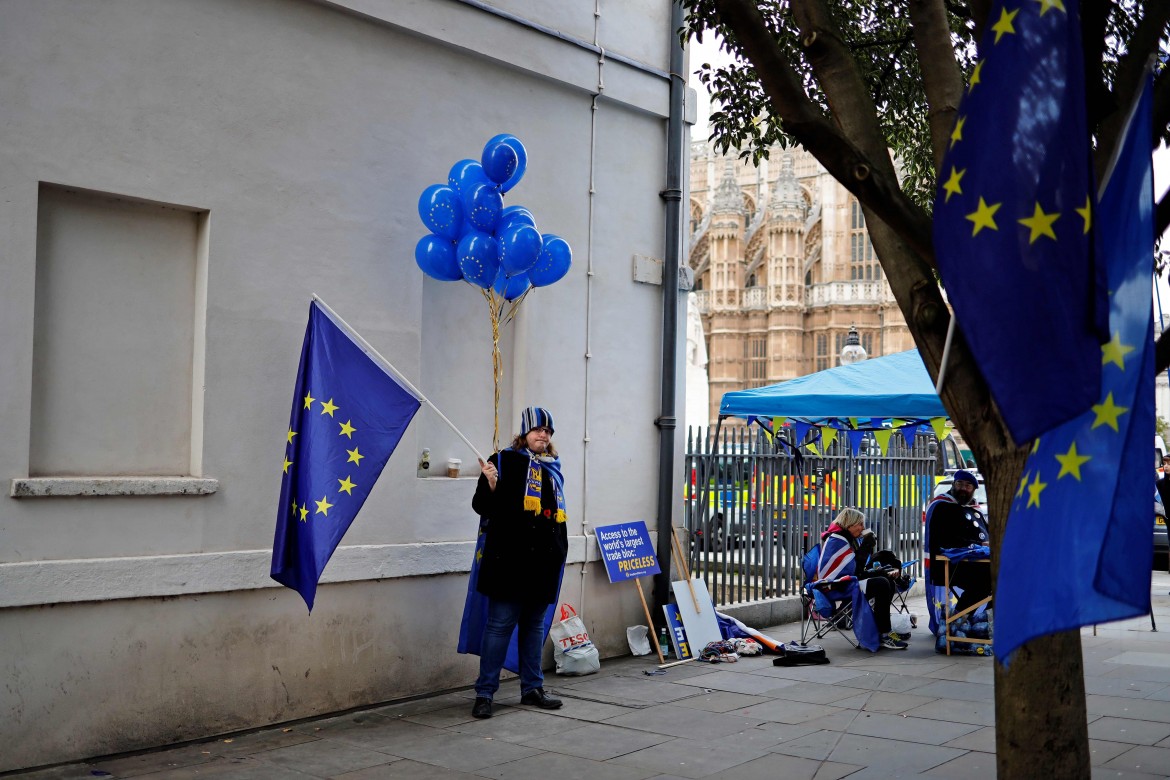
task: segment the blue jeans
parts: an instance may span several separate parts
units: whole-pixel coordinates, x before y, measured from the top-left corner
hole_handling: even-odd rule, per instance
[[[522,695],[543,686],[541,659],[544,640],[544,619],[549,605],[530,605],[517,602],[489,599],[487,618],[480,650],[480,672],[475,687],[477,697],[492,699],[499,686],[500,677],[513,630],[518,628],[519,671]]]

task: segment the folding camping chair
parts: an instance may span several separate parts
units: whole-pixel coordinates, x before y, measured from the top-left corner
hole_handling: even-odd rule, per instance
[[[875,552],[870,561],[870,565],[894,567],[892,566],[900,566],[903,577],[901,580],[894,580],[894,590],[891,605],[891,612],[910,614],[910,608],[906,601],[908,595],[916,580],[912,572],[918,561],[912,561],[908,563],[902,563],[893,552],[886,550]]]
[[[800,645],[807,645],[810,640],[823,638],[836,631],[855,648],[860,647],[852,632],[852,602],[847,588],[857,580],[852,575],[835,580],[817,581],[816,576],[821,548],[819,543],[802,557],[802,569],[804,576],[804,583],[801,589],[801,597],[804,614],[802,623]]]
[[[912,572],[913,568],[919,564],[919,561],[913,561],[902,565],[902,572],[906,579],[903,583],[895,582],[895,587],[891,605],[892,610],[904,614],[910,614],[910,608],[906,600],[911,590],[916,582],[916,578]]]

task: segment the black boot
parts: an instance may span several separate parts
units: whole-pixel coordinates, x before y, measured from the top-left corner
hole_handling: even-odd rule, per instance
[[[536,688],[522,695],[520,703],[526,705],[534,705],[543,709],[559,709],[563,704],[562,700],[549,695],[545,692],[543,688]]]
[[[484,697],[476,697],[471,713],[474,718],[481,719],[486,719],[492,717],[492,699]]]

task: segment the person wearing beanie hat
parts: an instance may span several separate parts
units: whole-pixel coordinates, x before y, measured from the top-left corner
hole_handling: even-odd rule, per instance
[[[944,550],[972,546],[990,546],[987,520],[974,498],[979,479],[968,470],[957,470],[953,476],[953,484],[949,491],[933,499],[926,511],[925,523],[931,561]],[[959,612],[991,595],[992,591],[989,565],[973,563],[965,565],[961,564],[951,566],[951,585],[962,591],[952,612]],[[932,586],[945,586],[944,567],[931,565],[930,572]]]
[[[487,597],[481,635],[469,638],[461,634],[459,652],[479,652],[481,668],[475,685],[476,697],[471,714],[477,718],[491,718],[492,704],[513,632],[517,629],[518,672],[521,684],[521,703],[551,710],[561,707],[563,702],[544,691],[541,656],[548,629],[546,618],[550,604],[556,603],[567,552],[567,536],[563,473],[552,439],[555,424],[549,410],[534,406],[524,409],[520,418],[520,431],[508,448],[496,453],[484,462],[471,507],[481,516],[480,532],[483,544],[477,553],[478,566],[473,566],[464,626],[468,625],[473,599]]]

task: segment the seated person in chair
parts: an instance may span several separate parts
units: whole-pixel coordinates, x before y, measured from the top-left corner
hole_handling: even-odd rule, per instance
[[[864,570],[864,563],[872,554],[874,544],[873,533],[866,531],[864,514],[857,509],[848,507],[841,510],[833,522],[822,536],[820,558],[817,568],[817,580],[832,580],[849,575],[856,577],[865,596],[871,605],[882,648],[894,650],[905,650],[908,644],[891,631],[890,609],[894,590],[893,574],[886,569]]]
[[[973,501],[978,479],[965,469],[955,472],[951,489],[931,502],[926,511],[927,538],[929,543],[930,578],[932,586],[945,586],[945,576],[943,563],[934,560],[943,550],[973,546],[989,546],[990,542],[986,518]],[[951,613],[958,613],[992,594],[990,567],[985,563],[961,563],[950,565],[950,585],[963,591]]]

